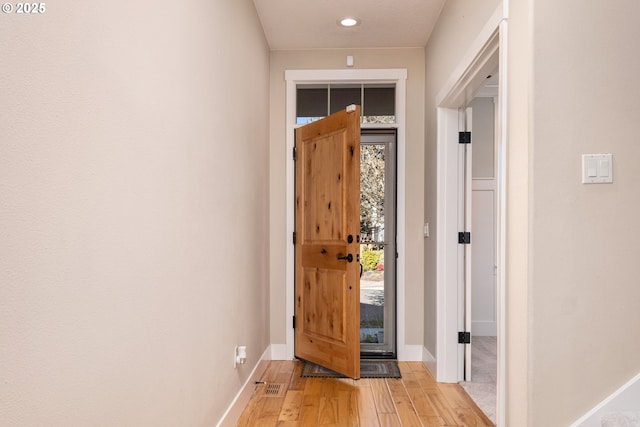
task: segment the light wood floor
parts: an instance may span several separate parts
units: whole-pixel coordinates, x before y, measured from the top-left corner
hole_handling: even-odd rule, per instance
[[[494,426],[458,384],[445,384],[436,382],[421,362],[399,362],[402,379],[362,379],[357,381],[349,379],[300,378],[302,363],[297,361],[271,361],[261,380],[265,384],[257,384],[253,395],[238,423],[239,427],[251,426],[262,427],[276,426],[280,427],[337,426],[383,427],[392,426],[449,426]]]

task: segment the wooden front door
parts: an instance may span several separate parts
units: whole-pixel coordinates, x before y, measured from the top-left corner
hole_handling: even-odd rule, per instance
[[[360,378],[360,265],[359,261],[360,207],[360,108],[354,106],[296,130],[296,187],[295,298],[295,356],[317,364],[355,379]]]

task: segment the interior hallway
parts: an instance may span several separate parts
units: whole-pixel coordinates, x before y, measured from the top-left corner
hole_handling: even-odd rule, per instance
[[[421,362],[399,362],[402,379],[360,379],[300,378],[303,363],[296,361],[271,361],[260,381],[266,384],[257,384],[253,395],[238,422],[238,427],[301,426],[358,426],[367,427],[390,426],[451,426],[494,426],[491,422],[458,384],[437,383]],[[270,385],[276,386],[269,388],[270,394],[265,393]]]
[[[471,381],[460,383],[463,388],[488,417],[495,423],[496,421],[497,369],[497,337],[487,336],[474,336],[472,339],[472,368]]]

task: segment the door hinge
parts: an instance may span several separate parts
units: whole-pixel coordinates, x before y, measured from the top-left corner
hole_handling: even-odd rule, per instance
[[[458,332],[458,343],[461,344],[470,344],[471,342],[471,333],[469,332]]]
[[[461,244],[470,244],[471,242],[471,233],[469,232],[459,232],[458,237],[458,243]]]
[[[459,132],[459,143],[462,144],[470,144],[471,142],[471,132],[464,131],[460,131],[462,132]]]
[[[294,161],[297,160],[297,150],[295,146],[293,148],[293,159]]]
[[[292,324],[294,330],[296,327],[296,316],[293,316],[292,319],[293,321]]]
[[[296,234],[295,230],[292,234],[292,239],[294,246],[296,243]]]

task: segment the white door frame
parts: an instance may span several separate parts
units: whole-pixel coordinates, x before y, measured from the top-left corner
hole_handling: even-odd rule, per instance
[[[473,236],[472,223],[472,149],[473,145],[472,108],[458,109],[458,131],[472,132],[472,142],[468,144],[457,143],[458,153],[458,225],[457,230],[471,233]],[[471,245],[458,245],[457,263],[458,271],[458,331],[472,333],[471,322],[472,318],[471,309],[472,294]],[[471,381],[471,345],[458,344],[458,381]]]
[[[503,425],[505,417],[505,319],[505,244],[506,132],[507,54],[508,2],[503,2],[489,19],[436,98],[437,112],[437,229],[436,256],[437,332],[435,372],[437,381],[454,383],[461,379],[458,362],[459,346],[457,342],[458,324],[458,283],[459,265],[465,260],[459,256],[457,239],[459,206],[458,187],[460,181],[458,150],[458,109],[467,106],[484,82],[487,75],[499,67],[499,89],[497,113],[498,166],[497,170],[498,254],[497,305],[498,309],[497,400],[497,426]]]
[[[290,237],[294,230],[295,195],[294,190],[294,164],[292,154],[295,140],[296,116],[296,88],[298,84],[329,83],[394,83],[396,87],[396,123],[383,125],[365,124],[361,128],[371,128],[380,127],[397,129],[397,248],[398,255],[397,262],[396,302],[397,306],[397,342],[396,351],[399,360],[422,360],[422,346],[405,344],[405,318],[402,311],[405,306],[405,213],[406,197],[405,193],[406,149],[405,136],[406,122],[406,89],[407,69],[339,69],[337,70],[285,70],[286,92],[286,224],[287,239],[285,276],[286,280],[286,299],[285,312],[287,324],[290,325],[294,312],[294,246]],[[286,342],[284,348],[272,345],[272,358],[288,360],[294,358],[294,330],[288,325],[286,335]]]

